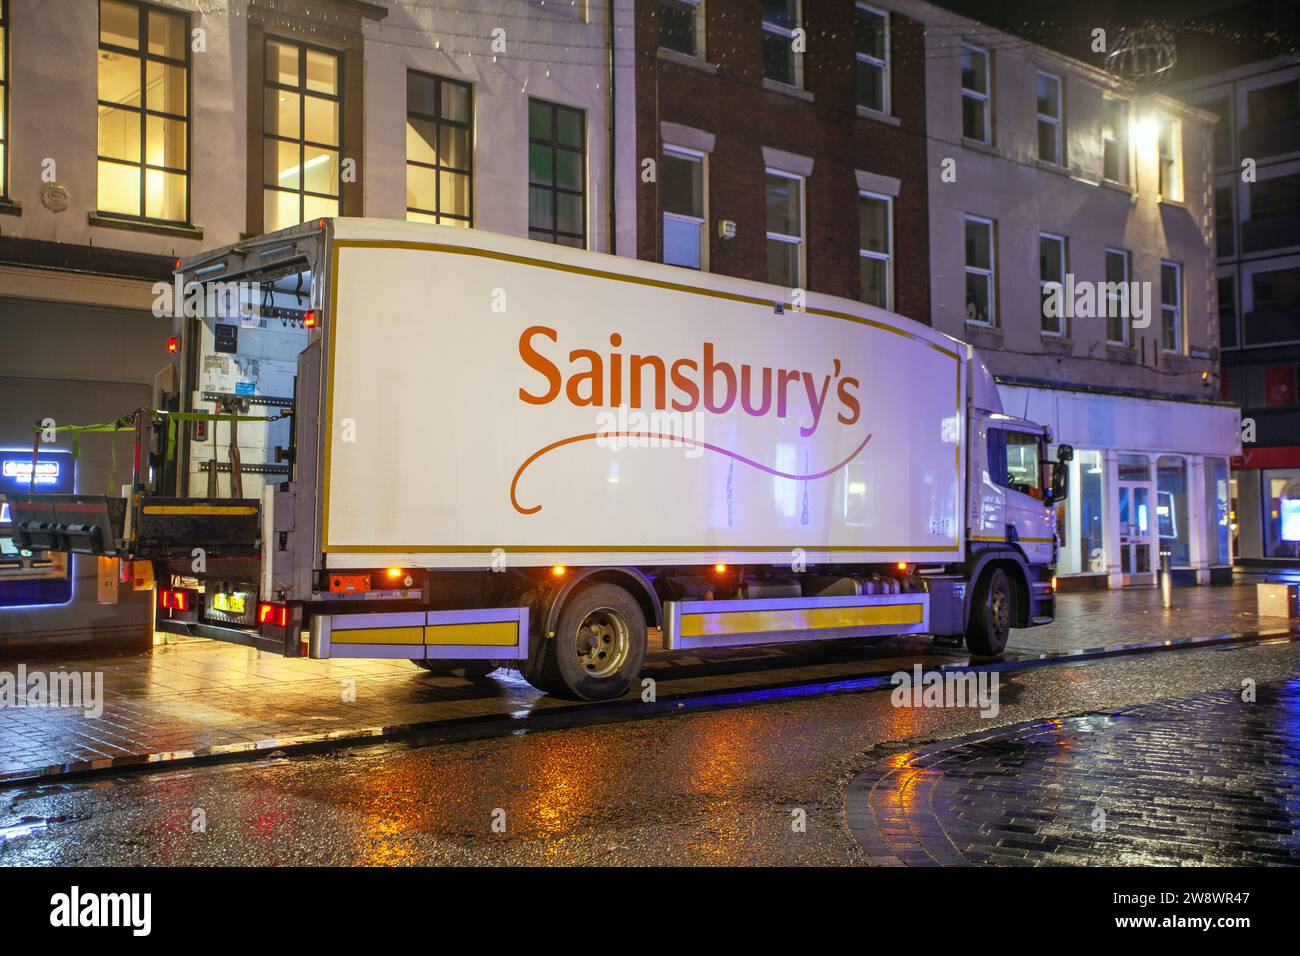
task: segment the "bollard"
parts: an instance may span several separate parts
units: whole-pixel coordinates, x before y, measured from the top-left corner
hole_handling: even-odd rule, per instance
[[[1163,608],[1170,608],[1172,604],[1172,575],[1170,566],[1171,550],[1161,549],[1160,554],[1160,584]]]

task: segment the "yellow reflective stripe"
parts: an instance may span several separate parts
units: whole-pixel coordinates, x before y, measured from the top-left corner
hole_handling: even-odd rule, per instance
[[[430,645],[518,646],[518,623],[514,621],[499,622],[430,625],[426,628],[425,643]]]
[[[686,637],[848,627],[918,624],[923,620],[923,609],[920,603],[849,607],[794,609],[762,611],[741,611],[682,614],[681,634]]]
[[[220,506],[198,505],[176,505],[172,506],[152,505],[147,505],[143,507],[143,514],[157,515],[255,515],[259,512],[256,506]]]
[[[421,645],[423,641],[424,628],[420,626],[408,626],[410,627],[367,628],[336,630],[331,633],[331,644],[358,644],[369,645],[382,644]]]

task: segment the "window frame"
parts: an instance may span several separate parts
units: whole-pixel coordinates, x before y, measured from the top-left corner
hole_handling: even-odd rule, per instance
[[[139,49],[133,49],[105,43],[103,39],[102,2],[96,0],[96,168],[95,216],[162,226],[188,226],[192,223],[193,75],[193,59],[190,41],[192,20],[188,11],[135,0],[116,0],[137,9]],[[140,101],[138,107],[102,100],[99,96],[99,52],[106,51],[140,59]],[[99,109],[105,107],[139,113],[140,139],[138,163],[101,155],[99,148]],[[139,170],[139,215],[107,210],[100,205],[99,164],[104,162]],[[149,109],[147,105],[147,81],[148,65],[152,61],[184,69],[185,84],[185,114],[181,115]],[[184,169],[148,164],[147,159],[148,142],[147,124],[149,116],[183,123],[185,134],[185,165]],[[184,219],[175,220],[147,216],[147,174],[149,170],[183,176],[185,187]],[[184,27],[184,59],[179,61],[174,58],[149,52],[148,18],[150,11],[180,19]],[[11,45],[6,34],[6,56]],[[6,165],[10,150],[6,147]],[[10,118],[6,107],[5,122]]]
[[[1216,271],[1216,296],[1218,328],[1218,344],[1221,351],[1238,350],[1243,347],[1242,312],[1240,305],[1240,284],[1236,267],[1228,265],[1219,267]],[[1224,280],[1231,284],[1232,290],[1231,312],[1234,343],[1225,346],[1222,333],[1223,320],[1225,304],[1221,295],[1217,295]]]
[[[894,312],[895,296],[894,263],[895,230],[894,225],[894,197],[887,194],[878,193],[860,188],[858,192],[859,206],[859,231],[858,252],[859,260],[866,258],[885,262],[886,298],[885,304],[876,306]],[[883,253],[861,248],[861,211],[863,198],[885,202],[886,212],[887,250]],[[863,297],[865,292],[859,279],[859,300],[869,305]],[[861,262],[859,262],[859,277],[861,274]]]
[[[967,135],[965,127],[965,109],[960,110],[961,132],[963,140],[988,146],[993,144],[992,117],[992,80],[991,57],[989,50],[972,43],[962,41],[958,67],[958,76],[960,87],[960,96],[963,103],[968,97],[977,100],[981,105],[985,137],[981,139]],[[984,68],[983,72],[986,91],[982,93],[966,87],[964,83],[960,62],[967,50],[976,52],[983,56]]]
[[[0,155],[0,201],[9,198],[10,140],[9,135],[10,113],[9,103],[10,71],[9,66],[12,37],[8,14],[8,0],[0,0],[0,36],[3,36],[3,52],[0,56]]]
[[[1157,176],[1157,195],[1160,201],[1180,203],[1183,201],[1182,136],[1182,127],[1181,120],[1167,113],[1160,113],[1157,119],[1156,150]],[[1163,152],[1166,128],[1168,130],[1169,154]]]
[[[1111,338],[1111,324],[1110,308],[1111,298],[1107,295],[1106,344],[1124,347],[1129,347],[1131,340],[1131,305],[1127,290],[1120,303],[1124,306],[1117,317],[1121,323],[1122,339]],[[1111,281],[1106,269],[1110,256],[1120,256],[1125,266],[1123,280],[1126,290],[1132,281],[1132,255],[1129,250],[1116,247],[1105,246],[1103,250],[1103,280],[1106,284]]]
[[[1055,317],[1059,327],[1054,331],[1046,327],[1047,317],[1042,308],[1043,290],[1049,280],[1043,278],[1041,265],[1043,260],[1042,249],[1044,239],[1058,243],[1059,253],[1058,259],[1060,268],[1061,304],[1064,310],[1064,287],[1067,268],[1067,239],[1062,235],[1039,231],[1038,236],[1038,246],[1040,265],[1039,283],[1040,287],[1040,331],[1042,336],[1052,338],[1066,338],[1068,332],[1067,317],[1063,314]]]
[[[555,245],[568,245],[558,241],[560,236],[579,239],[579,245],[567,247],[587,249],[589,240],[588,163],[589,136],[587,126],[588,115],[587,110],[536,97],[528,97],[529,117],[534,103],[548,108],[551,112],[551,140],[544,140],[533,137],[529,128],[527,143],[530,151],[533,146],[542,146],[550,148],[552,155],[552,183],[548,185],[533,183],[529,175],[527,185],[530,196],[533,189],[546,189],[554,194],[579,195],[582,202],[581,222],[582,232],[578,235],[558,228],[558,204],[552,201],[552,224],[550,228],[541,228],[534,225],[531,218],[531,201],[529,205],[528,237],[536,241],[547,241]],[[558,176],[554,173],[558,167],[554,160],[557,150],[579,153],[580,159],[580,174],[581,188],[577,191],[558,185]],[[558,139],[558,118],[561,111],[576,113],[580,119],[579,126],[582,138],[581,146],[577,150],[566,144],[561,144]],[[550,239],[538,239],[532,233],[550,233]]]
[[[261,128],[262,178],[260,189],[263,210],[262,219],[263,232],[268,232],[265,214],[266,192],[271,191],[297,194],[299,204],[299,224],[305,221],[306,196],[327,200],[333,199],[337,204],[336,216],[343,215],[343,188],[342,163],[344,158],[345,130],[345,52],[281,35],[266,33],[263,38],[261,93],[264,104],[267,89],[280,89],[295,93],[299,96],[298,138],[294,140],[269,130],[268,118],[263,108]],[[268,172],[265,161],[265,145],[268,140],[280,142],[295,142],[299,148],[299,171],[300,187],[296,190],[267,185]],[[305,151],[309,145],[320,149],[333,150],[338,154],[338,196],[331,196],[306,189]],[[329,144],[307,139],[305,117],[307,96],[331,100],[338,105],[338,143]],[[268,50],[272,42],[297,47],[302,86],[292,87],[269,80],[267,76]],[[308,50],[332,56],[336,62],[336,95],[307,89],[306,59]]]
[[[1000,318],[997,303],[997,279],[996,220],[965,212],[963,219],[963,300],[965,303],[965,278],[972,273],[988,278],[988,322],[970,318],[963,308],[965,324],[979,328],[998,329]],[[987,227],[989,242],[989,267],[972,266],[965,258],[965,229],[973,221]]]
[[[1101,125],[1102,147],[1102,180],[1107,183],[1131,189],[1132,181],[1132,102],[1129,98],[1103,94],[1103,120]],[[1117,104],[1122,110],[1121,122],[1122,138],[1118,139],[1106,136],[1106,126],[1105,111],[1107,104]],[[1106,150],[1108,145],[1113,143],[1119,160],[1122,178],[1115,179],[1106,175]]]
[[[1038,148],[1041,144],[1041,138],[1036,142],[1036,154],[1039,161],[1058,167],[1066,166],[1064,152],[1065,146],[1064,123],[1065,108],[1064,97],[1064,81],[1061,76],[1044,70],[1037,70],[1035,78],[1036,113],[1037,120],[1036,131],[1045,123],[1053,126],[1056,158],[1047,160],[1037,152]],[[1039,80],[1044,78],[1053,81],[1056,85],[1056,92],[1058,116],[1052,117],[1037,110],[1037,85]]]
[[[892,116],[892,88],[891,51],[892,33],[890,11],[878,9],[858,0],[854,6],[855,27],[858,13],[867,13],[880,17],[883,21],[884,40],[883,45],[884,58],[881,59],[868,54],[857,48],[855,35],[855,104],[857,108],[871,114]],[[856,66],[860,63],[866,63],[880,69],[882,73],[882,105],[879,109],[862,104],[859,99],[860,92],[856,87]]]
[[[666,6],[692,7],[692,51],[688,53],[673,47],[665,46],[662,42],[662,24],[659,25],[659,30],[656,40],[656,47],[669,53],[681,56],[688,56],[705,61],[707,57],[706,36],[706,14],[705,10],[706,0],[657,0],[657,11]]]
[[[1161,314],[1160,345],[1162,353],[1178,355],[1182,355],[1185,337],[1183,326],[1184,314],[1183,267],[1181,263],[1171,260],[1162,259],[1160,264]],[[1164,302],[1163,283],[1165,267],[1173,267],[1175,271],[1175,302],[1171,305]],[[1166,346],[1166,328],[1168,317],[1173,314],[1174,344],[1172,348]]]
[[[807,273],[806,253],[807,249],[807,177],[770,166],[765,166],[765,174],[764,207],[766,211],[768,177],[772,176],[796,181],[799,185],[799,194],[800,232],[798,236],[773,232],[767,229],[765,220],[765,242],[764,251],[766,256],[766,243],[772,241],[782,242],[797,245],[798,249],[796,282],[787,288],[805,288]],[[767,281],[774,284],[785,285],[773,281],[769,274]]]
[[[465,227],[472,228],[474,223],[475,191],[475,150],[474,133],[475,103],[474,88],[471,82],[455,79],[424,71],[407,68],[407,78],[413,75],[434,81],[434,96],[438,115],[432,116],[413,110],[408,93],[406,115],[408,123],[412,117],[434,124],[438,140],[435,164],[411,159],[408,151],[405,161],[407,180],[409,186],[410,166],[415,166],[433,171],[435,187],[434,200],[435,206],[441,206],[442,171],[468,176],[468,212],[463,216],[452,213],[406,206],[407,221],[411,221],[409,213],[432,216],[440,222],[444,219],[451,219],[453,224],[464,223]],[[468,166],[465,170],[441,164],[441,130],[444,125],[457,129],[464,129],[468,135]],[[444,83],[465,88],[468,100],[468,120],[464,122],[442,118],[442,88]]]
[[[701,185],[701,217],[696,217],[670,212],[662,208],[662,199],[660,203],[660,219],[661,241],[660,260],[664,263],[686,268],[694,268],[701,272],[709,272],[709,235],[707,226],[709,221],[709,173],[707,152],[666,143],[662,143],[660,153],[664,156],[672,155],[676,159],[698,163],[700,167]],[[665,222],[670,218],[675,221],[692,223],[700,228],[700,263],[695,268],[678,263],[667,263],[665,258],[667,247]]]
[[[766,58],[760,45],[760,54],[763,58],[760,67],[762,79],[769,82],[796,89],[803,90],[805,85],[804,70],[804,54],[790,49],[793,82],[768,77],[766,70]],[[803,27],[804,19],[803,0],[792,0],[794,7],[794,26],[786,27],[760,17],[760,34],[775,34],[789,41],[793,39],[794,31]]]

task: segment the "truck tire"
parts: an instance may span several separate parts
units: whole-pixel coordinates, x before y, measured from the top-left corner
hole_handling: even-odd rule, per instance
[[[590,701],[614,699],[623,695],[640,673],[647,647],[647,627],[643,611],[631,594],[617,585],[597,582],[578,588],[563,605],[554,636],[548,639],[542,653],[544,657],[539,688],[549,693]]]
[[[495,662],[486,660],[420,659],[412,659],[412,663],[418,667],[431,673],[441,675],[462,677],[468,680],[478,680],[486,677],[499,668]]]
[[[967,647],[973,654],[981,656],[998,656],[1004,651],[1010,634],[1013,595],[1011,583],[1005,571],[1000,568],[993,568],[983,575],[976,591],[967,632]]]

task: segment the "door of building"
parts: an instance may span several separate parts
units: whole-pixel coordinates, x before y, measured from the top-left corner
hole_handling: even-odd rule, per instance
[[[1153,552],[1152,507],[1154,496],[1152,482],[1121,481],[1118,485],[1119,493],[1119,521],[1120,563],[1124,586],[1152,585],[1156,582]]]

